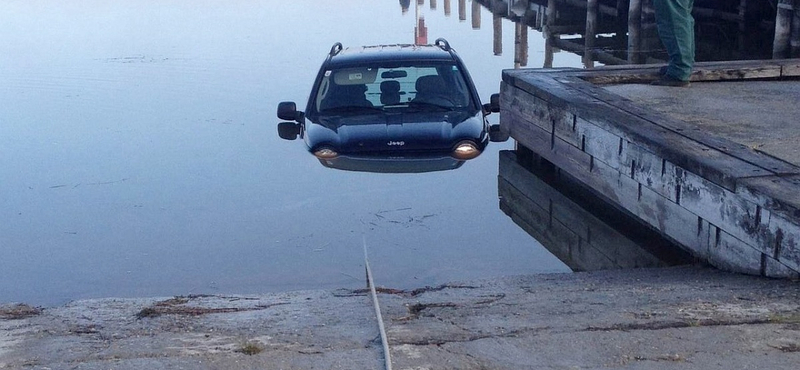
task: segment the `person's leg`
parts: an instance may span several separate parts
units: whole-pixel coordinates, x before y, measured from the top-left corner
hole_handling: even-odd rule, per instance
[[[675,79],[685,81],[689,79],[694,63],[695,52],[694,47],[694,20],[691,14],[694,0],[654,0],[654,5],[659,36],[666,49],[669,56],[669,64],[665,74]]]

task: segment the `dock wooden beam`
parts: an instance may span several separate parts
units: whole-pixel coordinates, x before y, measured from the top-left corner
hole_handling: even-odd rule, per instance
[[[695,124],[644,107],[611,92],[605,86],[617,84],[646,83],[657,78],[657,67],[639,66],[619,66],[584,70],[505,70],[502,78],[500,125],[521,146],[529,149],[575,178],[603,198],[611,205],[636,217],[642,223],[681,245],[700,259],[725,270],[765,276],[798,278],[800,272],[800,166],[749,146],[706,132]],[[799,84],[800,60],[772,60],[761,61],[698,63],[693,77],[693,83],[724,81],[781,81],[795,79],[788,85],[794,95]],[[660,88],[641,85],[640,91]]]

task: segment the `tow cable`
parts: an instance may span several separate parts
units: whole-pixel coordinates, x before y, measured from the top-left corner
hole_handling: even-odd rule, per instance
[[[370,289],[372,299],[375,312],[377,318],[380,335],[383,348],[385,363],[385,370],[392,370],[392,365],[390,351],[381,312],[380,306],[378,300],[375,286],[373,280],[368,258],[366,239],[364,236],[363,240],[364,260],[367,280],[367,284]]]

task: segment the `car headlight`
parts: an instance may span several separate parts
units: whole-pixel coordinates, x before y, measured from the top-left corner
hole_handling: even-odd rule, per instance
[[[336,151],[329,147],[321,147],[316,150],[313,153],[317,158],[322,159],[331,159],[335,158],[339,155]]]
[[[457,159],[463,160],[467,160],[472,159],[478,156],[481,152],[477,147],[474,142],[466,140],[458,143],[454,148],[452,152],[452,156]]]

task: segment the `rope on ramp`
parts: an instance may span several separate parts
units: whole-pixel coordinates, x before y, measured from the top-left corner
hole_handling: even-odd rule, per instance
[[[369,264],[367,250],[366,238],[364,236],[363,241],[364,259],[368,286],[370,290],[373,303],[378,323],[383,348],[385,363],[385,370],[392,370],[392,365],[390,351],[380,308],[375,287],[372,276],[371,270]]]

